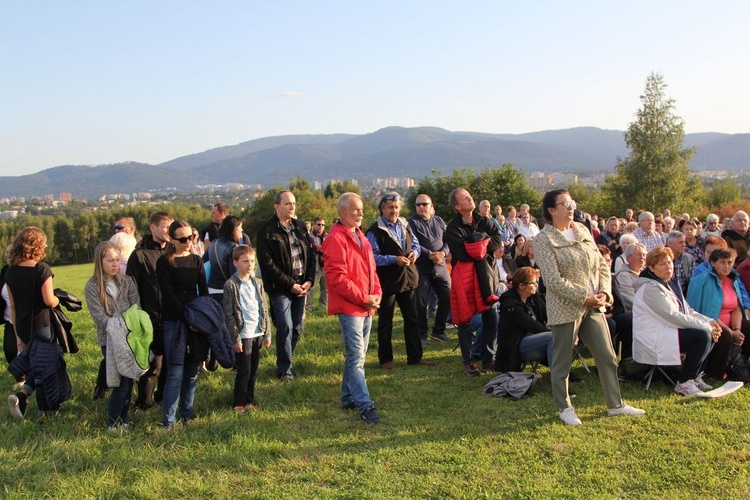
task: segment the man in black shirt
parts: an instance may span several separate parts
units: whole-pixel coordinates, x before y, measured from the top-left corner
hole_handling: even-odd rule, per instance
[[[446,224],[442,218],[434,214],[434,209],[431,198],[425,194],[419,194],[415,202],[416,213],[409,218],[408,222],[421,247],[421,253],[416,262],[419,279],[417,290],[417,316],[420,333],[423,343],[427,340],[428,332],[427,304],[431,287],[435,290],[438,300],[438,306],[430,339],[442,342],[450,340],[445,333],[447,319],[450,313],[450,293],[451,281],[446,265],[446,258],[449,251],[444,239]]]
[[[286,381],[291,381],[295,378],[292,369],[292,357],[303,326],[304,312],[306,296],[314,280],[316,262],[305,224],[294,217],[296,212],[296,199],[290,190],[283,190],[274,197],[275,215],[259,228],[257,236],[257,256],[265,289],[269,296],[277,332],[276,338],[277,378]]]
[[[162,396],[161,392],[166,381],[166,366],[162,366],[164,348],[160,329],[162,297],[156,273],[156,262],[162,254],[169,240],[168,229],[174,218],[166,212],[156,212],[150,218],[150,228],[151,234],[144,236],[139,246],[131,255],[127,263],[126,274],[132,277],[137,285],[142,309],[148,313],[153,325],[154,337],[151,348],[155,355],[148,372],[141,377],[138,382],[138,393],[134,407],[144,409],[151,407],[152,394],[158,378],[160,388],[155,397],[158,402]]]

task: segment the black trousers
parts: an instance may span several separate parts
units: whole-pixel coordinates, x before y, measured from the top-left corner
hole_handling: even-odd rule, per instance
[[[235,366],[237,370],[235,380],[233,395],[233,407],[244,406],[251,404],[255,404],[255,385],[257,377],[260,356],[263,340],[263,336],[259,336],[251,339],[242,339],[243,353],[236,353],[236,359]]]
[[[427,307],[431,288],[434,288],[438,301],[438,306],[432,331],[436,334],[440,334],[445,332],[445,328],[450,312],[450,295],[451,279],[446,267],[444,265],[431,268],[418,268],[419,274],[419,281],[417,291],[417,316],[419,329],[421,338],[426,339],[428,336],[428,324]]]
[[[383,295],[378,315],[378,357],[381,364],[393,361],[392,338],[394,305],[398,303],[404,322],[404,333],[408,364],[414,364],[422,360],[422,345],[417,321],[416,298],[415,289],[395,294]]]

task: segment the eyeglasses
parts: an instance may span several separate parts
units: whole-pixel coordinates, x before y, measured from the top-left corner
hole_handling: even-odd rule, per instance
[[[185,244],[190,240],[191,236],[185,236],[187,237],[176,238],[172,238],[172,239],[181,243],[181,244]]]
[[[123,230],[125,226],[123,225],[115,225],[114,228],[114,230],[119,231]]]
[[[527,286],[538,286],[538,283],[536,282],[523,282],[525,283],[520,283]]]
[[[418,202],[414,204],[418,207],[430,206],[430,202]]]
[[[555,206],[561,205],[567,209],[571,209],[575,210],[577,207],[576,201],[572,200],[566,200],[566,201],[558,203],[555,204]]]

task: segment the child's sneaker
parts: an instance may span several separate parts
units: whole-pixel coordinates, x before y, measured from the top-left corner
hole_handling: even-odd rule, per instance
[[[710,385],[704,382],[702,376],[703,378],[704,373],[702,371],[694,380],[695,383],[698,388],[702,391],[709,391],[713,389],[714,388]]]
[[[688,396],[692,396],[703,392],[696,384],[695,380],[688,380],[682,383],[677,383],[674,388],[674,392],[679,395]]]
[[[17,421],[23,421],[26,408],[26,399],[22,393],[16,393],[8,397],[8,403],[10,411],[11,416]]]

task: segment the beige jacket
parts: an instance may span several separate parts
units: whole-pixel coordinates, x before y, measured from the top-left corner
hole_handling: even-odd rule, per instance
[[[612,297],[610,269],[599,252],[592,235],[586,227],[578,223],[572,223],[578,241],[570,240],[551,224],[546,224],[539,234],[534,239],[535,257],[547,290],[546,296],[548,320],[548,325],[558,325],[573,322],[581,318],[589,308],[583,304],[586,298],[591,292],[591,283],[596,293],[605,293],[607,297],[607,305],[611,306],[613,301]]]

